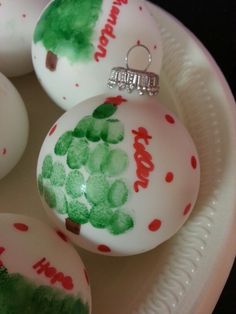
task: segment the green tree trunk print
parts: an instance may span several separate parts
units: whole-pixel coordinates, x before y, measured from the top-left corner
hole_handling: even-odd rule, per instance
[[[57,141],[54,148],[54,154],[61,158],[61,162],[57,161],[53,162],[53,154],[45,155],[43,162],[41,172],[38,176],[38,184],[39,190],[45,201],[50,208],[55,208],[58,214],[67,215],[65,222],[66,228],[74,233],[79,234],[81,225],[89,223],[95,228],[106,229],[113,235],[118,235],[128,231],[134,226],[134,221],[125,205],[128,199],[129,193],[129,188],[126,182],[122,177],[126,170],[129,162],[127,153],[123,149],[119,148],[119,144],[124,138],[125,135],[123,123],[114,117],[119,104],[125,100],[118,96],[109,98],[94,110],[91,115],[83,117],[78,122],[74,129],[64,132]]]
[[[34,31],[34,43],[41,42],[47,50],[46,61],[45,63],[47,68],[51,71],[55,71],[57,66],[58,57],[67,57],[72,63],[81,60],[90,60],[94,49],[92,42],[92,38],[97,21],[101,12],[102,0],[54,0],[47,8],[42,15]]]

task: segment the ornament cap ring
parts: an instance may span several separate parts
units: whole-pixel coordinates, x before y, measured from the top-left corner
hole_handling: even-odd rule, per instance
[[[127,51],[127,53],[125,58],[125,62],[127,69],[131,69],[131,67],[129,65],[129,58],[131,51],[135,49],[136,48],[143,48],[148,54],[148,62],[145,68],[142,70],[140,71],[147,71],[147,70],[149,67],[152,61],[152,57],[150,51],[145,45],[141,44],[137,44],[133,46]]]

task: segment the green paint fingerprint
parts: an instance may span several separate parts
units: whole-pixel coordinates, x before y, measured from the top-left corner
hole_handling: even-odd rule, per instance
[[[106,121],[93,118],[90,125],[89,126],[86,133],[86,136],[89,141],[96,142],[100,140],[101,138],[101,134],[103,129],[106,122]]]
[[[55,154],[60,156],[64,156],[66,154],[71,143],[73,138],[73,132],[69,131],[68,131],[61,135],[56,144],[54,150]]]
[[[115,119],[108,119],[106,124],[105,124],[101,134],[101,138],[103,139],[103,141],[113,144],[116,144],[120,142],[124,139],[124,127],[123,125],[119,120]]]
[[[44,198],[46,202],[50,208],[55,208],[56,206],[56,196],[54,190],[55,189],[51,186],[50,182],[46,181],[44,184]]]
[[[100,174],[93,174],[88,178],[86,188],[86,196],[89,202],[91,202],[94,204],[104,203],[108,200],[107,199],[109,188],[109,184],[104,175]]]
[[[109,176],[115,176],[119,175],[125,171],[128,165],[128,157],[126,152],[121,149],[118,148],[116,149],[111,150],[107,158],[105,163],[102,165],[102,169],[105,174]]]
[[[87,162],[89,155],[89,147],[88,142],[86,139],[82,139],[74,138],[68,150],[67,157],[67,165],[72,169],[78,169]]]
[[[82,173],[77,170],[73,170],[67,176],[65,185],[66,191],[70,197],[75,198],[80,197],[85,191],[85,181],[83,176]]]
[[[52,173],[50,177],[50,181],[53,186],[63,186],[64,182],[65,182],[66,174],[65,169],[63,164],[59,162],[55,162],[53,165],[53,168]]]
[[[90,126],[93,120],[93,117],[91,116],[86,116],[80,120],[76,126],[73,132],[73,136],[81,138],[81,137],[85,137],[87,132],[88,128],[90,128]]]
[[[17,273],[11,273],[10,275],[4,267],[0,267],[0,310],[1,314],[66,314],[70,313],[77,314],[89,314],[89,308],[88,304],[84,303],[80,297],[75,296],[64,293],[64,291],[55,287],[47,286],[38,286],[32,281]]]
[[[95,26],[100,14],[103,1],[101,0],[56,0],[58,1],[53,1],[45,11],[39,21],[35,29],[34,36],[34,43],[41,41],[47,50],[51,51],[58,56],[66,56],[71,62],[75,62],[79,60],[90,60],[94,49],[92,43]]]
[[[46,155],[43,161],[42,170],[42,177],[45,178],[50,178],[51,174],[53,170],[53,163],[52,156],[50,155]]]
[[[40,193],[41,196],[43,196],[44,191],[43,182],[43,178],[42,174],[39,174],[37,179],[37,183],[38,189]]]
[[[90,215],[87,207],[82,203],[76,200],[73,200],[73,201],[69,203],[68,210],[68,215],[71,220],[75,222],[80,224],[84,224],[88,222],[89,218],[89,214]]]
[[[54,191],[56,199],[56,208],[55,206],[56,211],[60,214],[66,214],[68,210],[68,202],[63,188],[55,188]]]
[[[111,116],[116,112],[117,108],[118,107],[110,103],[105,103],[101,105],[94,110],[93,115],[94,118],[101,119],[107,118]]]
[[[113,213],[112,209],[106,204],[105,203],[101,203],[92,207],[90,212],[90,216],[89,220],[92,225],[97,228],[106,228],[110,223]]]
[[[117,235],[121,234],[127,231],[132,228],[133,228],[134,224],[134,222],[131,216],[127,213],[122,210],[116,210],[111,218],[110,224],[108,228],[108,229],[112,234]]]
[[[88,171],[91,173],[97,172],[101,172],[101,167],[102,165],[106,160],[109,153],[109,145],[105,143],[100,143],[96,145],[96,146],[90,154],[89,157],[87,164]]]
[[[128,190],[127,186],[123,180],[117,180],[113,182],[110,188],[108,195],[108,200],[110,203],[112,207],[118,207],[122,205],[126,202],[127,202],[128,194]]]

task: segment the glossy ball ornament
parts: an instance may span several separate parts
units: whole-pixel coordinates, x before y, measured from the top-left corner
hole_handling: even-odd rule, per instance
[[[97,96],[86,100],[68,111],[53,125],[46,137],[41,149],[38,161],[37,172],[38,187],[45,209],[55,224],[76,244],[90,251],[110,255],[129,255],[141,253],[152,249],[175,234],[191,213],[197,198],[200,179],[200,169],[197,151],[192,139],[186,129],[174,114],[158,103],[155,97],[110,94]]]
[[[89,97],[108,92],[109,88],[104,85],[109,76],[111,68],[122,64],[129,48],[136,44],[142,44],[148,47],[152,55],[152,64],[148,70],[160,73],[162,58],[162,48],[160,32],[156,22],[147,9],[144,0],[118,0],[114,1],[106,0],[58,0],[52,2],[45,10],[39,20],[34,32],[34,38],[32,48],[32,53],[34,68],[40,82],[47,93],[57,105],[66,110]],[[141,64],[146,64],[147,58],[146,53],[141,50],[137,50],[132,53],[132,67],[139,68]]]

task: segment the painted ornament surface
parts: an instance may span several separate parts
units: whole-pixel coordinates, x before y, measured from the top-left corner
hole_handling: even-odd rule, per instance
[[[136,0],[117,0],[113,1],[105,0],[78,0],[54,0],[46,9],[41,16],[35,29],[32,48],[32,52],[34,67],[39,80],[51,98],[62,108],[69,109],[82,100],[109,90],[103,83],[107,81],[111,67],[122,64],[128,49],[135,44],[145,44],[153,55],[152,66],[155,71],[160,72],[162,56],[161,38],[157,24],[146,8],[144,1]],[[139,66],[146,63],[146,55],[140,54],[132,57],[133,66]]]
[[[176,232],[188,217],[195,203],[199,187],[200,170],[196,149],[187,131],[174,115],[158,104],[156,100],[149,97],[132,98],[115,95],[106,96],[100,95],[81,103],[63,115],[54,125],[49,132],[42,146],[38,161],[37,174],[38,187],[45,207],[49,215],[74,243],[94,252],[113,255],[129,255],[144,252],[156,246],[167,239]]]
[[[8,214],[1,214],[0,221],[0,306],[1,314],[16,314],[20,313],[35,314],[53,313],[62,314],[71,313],[86,314],[90,314],[90,291],[87,273],[78,255],[67,242],[65,235],[58,229],[53,230],[34,219],[18,215]],[[69,260],[65,260],[61,255],[62,251]]]
[[[33,33],[36,23],[43,9],[51,1],[47,0],[1,0],[0,5],[0,72],[1,72],[8,77],[23,75],[32,71],[33,69],[31,54],[31,45]]]

